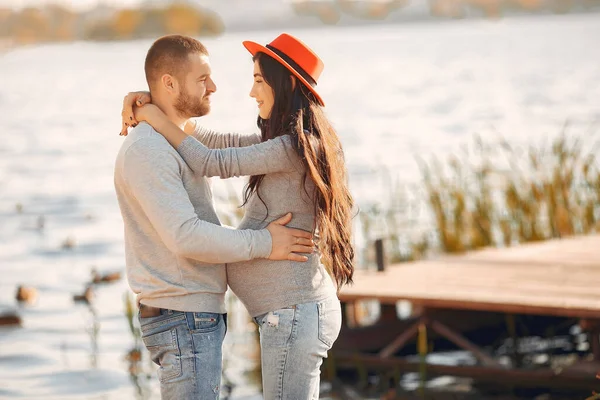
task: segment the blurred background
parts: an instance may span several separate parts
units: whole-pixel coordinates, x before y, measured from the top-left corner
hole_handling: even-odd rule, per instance
[[[596,231],[600,217],[600,182],[595,154],[600,118],[600,0],[199,0],[195,1],[129,0],[0,0],[0,398],[42,399],[159,399],[154,368],[139,337],[135,306],[124,275],[123,227],[113,188],[113,162],[123,139],[118,136],[122,98],[128,91],[146,90],[143,68],[145,53],[155,38],[172,32],[197,37],[209,48],[217,90],[210,115],[201,119],[201,125],[220,131],[256,132],[256,105],[248,95],[252,81],[252,60],[241,44],[244,39],[267,43],[284,30],[299,37],[318,53],[326,64],[319,86],[329,116],[342,139],[349,171],[351,188],[360,210],[354,222],[358,269],[375,268],[374,239],[385,239],[385,261],[397,263],[449,252],[461,252],[487,246],[504,246]],[[222,399],[261,399],[257,333],[244,308],[229,294],[230,324],[225,346]],[[224,224],[236,225],[241,216],[242,179],[214,180],[215,204]],[[340,378],[342,383],[323,380],[322,398],[382,398],[384,391]],[[463,381],[435,381],[478,399],[497,398]],[[409,397],[416,383],[406,378],[398,389]],[[369,303],[363,309],[364,325],[374,320]],[[563,200],[575,196],[577,201],[553,202],[559,187]],[[551,394],[543,391],[525,398],[550,399]],[[455,353],[448,362],[461,363],[465,354]],[[502,391],[503,399],[521,398]],[[570,175],[564,175],[564,165],[571,165]],[[581,399],[577,393],[563,398]]]

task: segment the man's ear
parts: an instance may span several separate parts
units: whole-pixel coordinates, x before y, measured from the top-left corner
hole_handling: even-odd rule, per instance
[[[164,74],[161,78],[161,83],[164,88],[167,92],[172,94],[176,94],[178,89],[178,83],[176,79],[172,76],[168,74]]]
[[[297,80],[295,76],[294,75],[290,75],[291,80],[292,90],[295,90],[296,82]]]

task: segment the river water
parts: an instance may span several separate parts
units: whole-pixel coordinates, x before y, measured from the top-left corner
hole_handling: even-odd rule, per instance
[[[125,316],[126,281],[96,287],[92,305],[75,304],[72,296],[83,291],[93,267],[102,272],[124,271],[122,223],[113,189],[113,162],[122,140],[118,135],[121,101],[127,91],[144,89],[143,60],[150,41],[113,43],[78,43],[17,48],[0,55],[0,275],[0,312],[17,312],[24,322],[21,328],[0,328],[0,398],[53,399],[124,399],[143,391],[146,398],[159,398],[152,367],[143,356],[140,374],[131,374],[126,355],[136,345]],[[600,122],[600,14],[511,18],[497,21],[428,22],[389,26],[291,30],[321,54],[326,66],[318,87],[327,103],[327,111],[343,140],[354,195],[362,206],[377,204],[389,197],[390,179],[418,185],[420,178],[414,156],[451,153],[470,141],[474,133],[492,139],[500,133],[512,144],[522,146],[557,135],[568,120],[572,134],[584,135]],[[248,95],[252,81],[252,60],[241,45],[241,40],[269,41],[280,32],[231,33],[219,38],[203,40],[209,49],[218,90],[213,99],[213,112],[201,121],[209,128],[247,132],[255,131],[256,104]],[[225,376],[233,398],[261,398],[252,371],[256,353],[254,336],[243,309],[232,300],[233,317],[225,348]],[[242,180],[215,182],[216,205],[225,222],[235,223],[230,195],[238,198]],[[40,298],[32,306],[18,306],[13,297],[19,284],[36,287]]]

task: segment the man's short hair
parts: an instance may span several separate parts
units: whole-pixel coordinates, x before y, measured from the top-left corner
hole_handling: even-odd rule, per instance
[[[187,71],[187,64],[189,60],[189,55],[199,53],[204,55],[208,55],[208,51],[201,42],[191,37],[180,35],[167,35],[156,40],[149,49],[145,61],[145,73],[147,82],[151,91],[153,87],[163,74],[169,74],[179,79],[183,79]]]

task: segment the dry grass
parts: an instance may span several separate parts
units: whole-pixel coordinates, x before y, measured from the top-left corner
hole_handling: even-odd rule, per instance
[[[561,134],[549,143],[538,146],[531,146],[525,151],[512,146],[504,140],[493,144],[486,144],[476,137],[476,155],[459,158],[452,155],[444,165],[434,160],[429,162],[420,161],[420,166],[429,198],[429,204],[434,217],[442,251],[454,253],[489,246],[504,246],[594,232],[599,227],[600,175],[595,154],[596,146],[586,147],[582,138],[568,135],[566,124]]]
[[[400,262],[421,258],[431,249],[449,253],[459,253],[488,246],[505,247],[517,244],[596,232],[600,226],[600,171],[596,154],[597,146],[588,142],[591,135],[579,137],[569,134],[566,123],[561,133],[549,142],[524,148],[514,146],[502,139],[487,142],[476,136],[471,146],[462,148],[459,154],[453,154],[442,160],[433,156],[426,159],[417,158],[430,218],[430,231],[416,235],[399,226],[416,225],[399,220],[399,209],[406,196],[397,193],[398,184],[391,186],[389,207],[385,209],[375,206],[362,210],[360,216],[364,234],[368,238],[376,221],[384,219],[388,230],[386,234],[386,254],[388,262]]]

